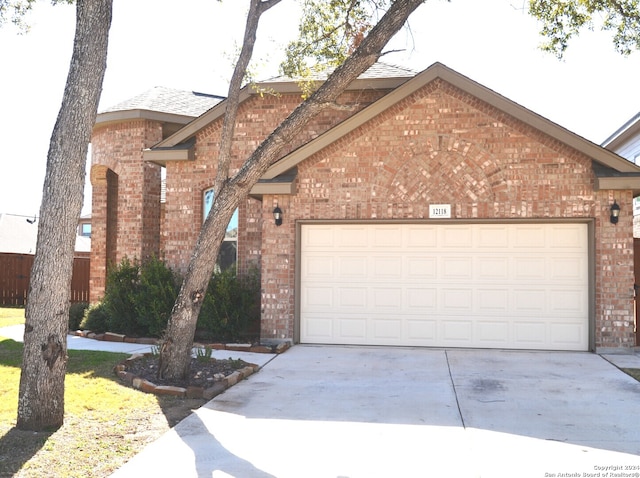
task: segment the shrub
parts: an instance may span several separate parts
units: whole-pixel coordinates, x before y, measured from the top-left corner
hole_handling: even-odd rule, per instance
[[[89,304],[83,302],[71,304],[69,311],[69,325],[68,323],[69,330],[78,330],[82,321],[86,309],[88,308]]]
[[[107,331],[133,336],[147,336],[160,337],[165,328],[173,305],[177,296],[178,286],[175,274],[160,260],[154,257],[142,264],[125,258],[116,266],[110,268],[107,277],[105,292],[100,309],[100,323],[101,331]],[[86,326],[90,329],[98,331],[91,327]]]
[[[200,337],[204,339],[222,341],[242,341],[258,334],[260,317],[260,282],[257,270],[253,271],[245,277],[238,277],[233,267],[213,275],[209,284],[198,319],[198,329]]]
[[[102,303],[108,318],[107,321],[107,327],[109,331],[128,335],[138,335],[144,333],[139,328],[136,320],[135,301],[135,297],[138,286],[138,280],[140,269],[137,262],[132,262],[126,257],[116,266],[110,267],[107,275],[105,293]]]
[[[136,320],[140,330],[145,330],[144,335],[160,337],[166,328],[170,314],[178,293],[178,282],[175,274],[166,264],[157,258],[153,257],[142,265],[139,278],[139,282],[133,298]]]
[[[103,303],[91,304],[85,311],[80,326],[81,330],[89,330],[98,333],[103,333],[107,331],[108,327],[108,315],[105,307]]]

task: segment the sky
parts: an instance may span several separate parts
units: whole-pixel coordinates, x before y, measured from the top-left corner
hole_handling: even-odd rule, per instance
[[[428,0],[409,18],[409,27],[398,34],[387,48],[395,53],[387,54],[382,61],[420,71],[437,61],[587,139],[599,144],[640,110],[640,51],[625,57],[615,51],[609,33],[585,31],[571,43],[563,61],[540,50],[539,24],[524,11],[526,0]],[[107,67],[99,111],[157,86],[226,95],[234,55],[242,38],[247,0],[180,0],[114,0]],[[51,6],[46,0],[41,0],[27,19],[32,29],[22,35],[11,24],[0,27],[0,212],[32,217],[39,213],[49,140],[60,106],[70,59],[75,25],[75,6],[65,5]],[[277,66],[284,46],[296,33],[298,11],[293,0],[284,0],[264,16],[259,30],[254,71],[257,79],[266,79],[278,75]],[[90,185],[86,186],[83,214],[90,213]]]

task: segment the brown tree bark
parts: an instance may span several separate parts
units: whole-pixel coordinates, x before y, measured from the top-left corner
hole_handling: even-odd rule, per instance
[[[160,353],[161,375],[168,378],[179,379],[187,375],[198,316],[210,278],[215,266],[215,261],[228,223],[240,200],[247,196],[251,188],[271,165],[276,161],[284,147],[309,121],[326,108],[331,106],[348,85],[378,60],[384,47],[405,23],[410,15],[425,0],[395,0],[382,18],[345,62],[331,74],[318,90],[293,111],[255,151],[234,177],[216,182],[218,186],[210,213],[202,228],[180,291],[171,315]],[[232,106],[228,104],[226,115]],[[250,25],[251,19],[246,24]]]
[[[66,371],[68,319],[76,229],[82,206],[85,174],[85,165],[91,132],[95,121],[106,65],[108,38],[112,13],[112,0],[76,0],[76,29],[72,57],[60,111],[51,137],[38,226],[37,248],[32,270],[26,313],[23,360],[20,380],[17,427],[26,430],[46,430],[59,428],[64,422],[64,380]]]

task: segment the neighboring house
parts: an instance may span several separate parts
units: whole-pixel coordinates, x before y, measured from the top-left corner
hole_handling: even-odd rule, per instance
[[[624,124],[602,143],[602,146],[615,152],[621,156],[636,164],[640,164],[640,112]]]
[[[640,112],[624,124],[602,143],[602,146],[639,165],[640,165]],[[635,197],[633,202],[634,210],[634,238],[640,238],[640,197]]]
[[[620,155],[628,160],[640,166],[640,113],[638,113],[624,124],[602,143],[602,146]],[[633,225],[634,247],[634,271],[636,279],[636,297],[638,297],[638,286],[640,282],[640,197],[635,196],[633,200]],[[636,304],[636,318],[635,323],[636,345],[640,345],[640,308]]]
[[[0,253],[5,253],[35,255],[37,241],[38,221],[37,217],[29,217],[4,213],[0,213]],[[81,217],[79,221],[79,227],[77,237],[76,235],[75,257],[89,257],[91,247],[90,232],[88,237],[80,233],[85,224],[91,225],[91,215]]]
[[[378,63],[352,84],[339,99],[340,108],[329,108],[311,122],[251,191],[238,210],[237,257],[239,273],[258,265],[262,283],[262,337],[306,343],[575,350],[625,349],[634,346],[632,199],[640,193],[640,166],[586,140],[443,65],[435,64],[419,74]],[[107,264],[125,256],[143,258],[157,253],[181,273],[186,268],[210,198],[225,102],[215,97],[199,111],[167,112],[163,102],[124,104],[99,114],[93,133],[91,178],[93,187],[91,276],[93,301],[103,294]],[[244,90],[235,133],[232,172],[302,100],[295,81],[280,78],[261,85],[275,94],[262,94],[249,87]],[[161,178],[166,175],[166,203],[160,202]],[[615,224],[610,218],[614,203],[621,207]],[[272,212],[282,210],[282,224],[277,226]]]
[[[38,218],[2,213],[0,217],[0,305],[25,306],[27,299],[30,276],[37,244]],[[71,302],[87,302],[89,298],[89,258],[91,246],[91,238],[80,235],[82,231],[86,229],[91,220],[91,216],[83,216],[78,222],[78,233],[76,237],[71,292]]]

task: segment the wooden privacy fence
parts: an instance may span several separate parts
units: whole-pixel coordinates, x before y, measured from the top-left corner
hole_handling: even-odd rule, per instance
[[[23,254],[0,253],[0,305],[5,306],[25,306],[27,298],[31,268],[33,264],[34,256]],[[84,258],[74,257],[73,273],[71,289],[71,302],[89,302],[89,266],[90,262],[89,258]]]

